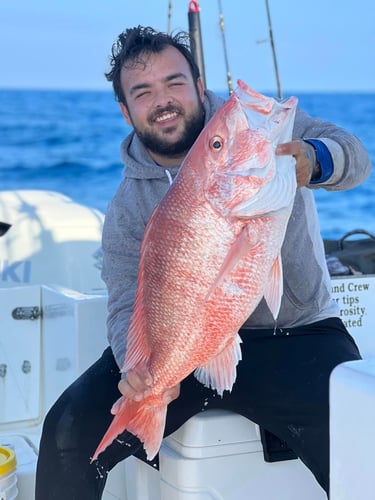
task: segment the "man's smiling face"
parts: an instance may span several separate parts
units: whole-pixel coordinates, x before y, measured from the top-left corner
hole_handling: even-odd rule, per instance
[[[120,103],[121,110],[128,124],[132,125],[136,133],[147,149],[154,160],[161,165],[168,166],[182,160],[194,142],[204,125],[204,114],[203,103],[204,95],[201,81],[194,82],[189,64],[182,54],[175,47],[169,46],[159,53],[145,53],[137,63],[123,68],[121,72],[121,83],[126,100],[126,104]]]

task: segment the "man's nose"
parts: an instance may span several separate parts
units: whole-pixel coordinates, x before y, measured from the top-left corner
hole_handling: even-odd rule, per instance
[[[155,92],[154,99],[154,103],[155,107],[163,107],[173,102],[173,97],[167,89],[165,89],[161,88]]]

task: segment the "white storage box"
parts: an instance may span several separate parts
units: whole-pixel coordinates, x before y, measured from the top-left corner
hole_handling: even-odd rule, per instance
[[[335,368],[331,376],[330,389],[330,400],[331,414],[330,418],[331,448],[331,484],[330,488],[331,500],[371,500],[375,498],[374,488],[375,408],[375,358],[344,363]]]

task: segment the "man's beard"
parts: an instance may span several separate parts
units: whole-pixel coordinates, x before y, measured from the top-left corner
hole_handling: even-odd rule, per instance
[[[205,114],[202,103],[199,101],[198,107],[195,113],[188,116],[185,122],[185,128],[181,136],[177,141],[173,142],[167,137],[163,139],[162,134],[156,134],[151,130],[141,130],[133,125],[135,132],[145,147],[152,152],[159,155],[163,155],[173,157],[178,157],[183,154],[188,152],[191,147],[194,143],[204,126]],[[158,110],[158,115],[162,112],[172,112],[176,111],[181,115],[181,110],[172,105],[168,105],[162,110]],[[164,131],[168,134],[168,128]],[[149,119],[152,121],[153,117]]]

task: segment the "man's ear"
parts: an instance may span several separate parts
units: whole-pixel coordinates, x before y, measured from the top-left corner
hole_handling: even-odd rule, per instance
[[[200,99],[203,104],[204,101],[204,87],[203,82],[201,77],[200,76],[197,80],[197,84],[198,92]]]
[[[132,122],[127,108],[125,104],[121,102],[119,103],[121,112],[125,120],[128,125],[132,126]]]

